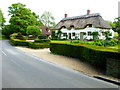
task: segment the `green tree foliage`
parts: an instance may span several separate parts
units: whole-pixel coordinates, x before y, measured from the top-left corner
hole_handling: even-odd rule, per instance
[[[40,20],[44,25],[44,26],[51,27],[55,26],[55,19],[52,14],[52,13],[46,11],[41,15]]]
[[[92,32],[91,36],[92,34],[93,36],[93,40],[98,40],[99,38],[98,37],[99,33],[97,32]]]
[[[39,24],[38,17],[34,12],[31,12],[31,10],[27,8],[24,7],[27,6],[21,3],[16,3],[14,4],[13,4],[10,6],[8,11],[10,16],[11,16],[10,21],[9,22],[11,26],[12,26],[14,30],[18,32],[22,32],[22,34],[26,34],[26,30],[28,26],[32,26],[37,25]]]
[[[119,33],[117,34],[120,34],[120,17],[116,18],[115,18],[113,23],[115,24],[115,31]]]
[[[60,30],[59,29],[57,33],[58,39],[61,39],[62,31]]]
[[[5,38],[9,38],[9,35],[15,32],[13,28],[12,30],[13,26],[12,28],[11,25],[5,25],[5,26],[2,31],[2,35],[3,34],[7,37]]]
[[[40,21],[39,16],[38,14],[37,16],[35,12],[32,13],[33,15],[37,20],[38,21],[36,25],[39,26],[44,26],[44,24]]]
[[[26,33],[28,34],[26,35],[31,35],[36,36],[40,35],[41,31],[39,27],[35,26],[28,26],[27,29]]]
[[[113,34],[109,32],[111,31],[106,31],[104,32],[106,39],[110,40],[111,38],[109,37]]]
[[[114,31],[115,29],[115,23],[114,23],[111,21],[107,21],[111,26]]]
[[[5,21],[5,19],[3,15],[1,8],[0,11],[0,28],[3,29]]]

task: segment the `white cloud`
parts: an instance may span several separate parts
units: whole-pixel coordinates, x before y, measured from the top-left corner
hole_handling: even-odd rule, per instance
[[[19,2],[24,4],[33,11],[37,14],[40,15],[45,11],[50,11],[52,13],[56,20],[56,22],[58,22],[63,18],[65,13],[67,13],[69,17],[70,16],[75,16],[82,15],[86,14],[86,10],[89,9],[91,10],[91,13],[100,13],[105,20],[111,20],[113,21],[118,15],[118,1],[120,0],[0,0],[0,7],[2,10],[4,14],[5,18],[8,18],[8,14],[7,10],[8,12],[8,7],[12,5],[11,4]]]

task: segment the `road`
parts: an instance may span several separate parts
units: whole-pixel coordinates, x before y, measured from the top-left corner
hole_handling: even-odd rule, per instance
[[[2,42],[2,46],[1,50],[2,54],[2,88],[118,88],[118,86],[101,80],[96,79],[92,77],[76,71],[63,67],[59,65],[54,64],[41,59],[37,57],[31,55],[19,50],[13,46],[11,46],[8,42],[8,40],[3,40]]]

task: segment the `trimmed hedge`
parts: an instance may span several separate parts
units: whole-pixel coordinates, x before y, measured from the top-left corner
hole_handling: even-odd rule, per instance
[[[118,40],[117,40],[112,39],[108,41],[104,40],[99,40],[88,42],[90,41],[85,41],[75,40],[71,41],[71,43],[75,43],[86,44],[91,45],[104,46],[104,47],[109,46],[114,46],[118,44]]]
[[[50,50],[53,54],[54,53],[66,56],[77,58],[79,58],[79,59],[92,64],[98,67],[100,67],[104,69],[106,68],[106,61],[107,57],[112,58],[118,58],[116,57],[120,56],[120,52],[119,54],[117,50],[116,50],[103,47],[99,46],[92,45],[80,44],[63,43],[58,42],[60,43],[50,43]]]
[[[47,37],[47,35],[39,35],[38,38],[41,39],[46,39]]]
[[[11,42],[9,43],[15,46],[29,46],[29,42],[32,42],[30,41],[23,40],[17,39],[13,39],[15,38],[11,37],[9,42]]]
[[[35,42],[38,43],[50,43],[50,39],[35,39]]]
[[[29,43],[29,47],[32,48],[36,49],[43,48],[49,48],[49,43]]]
[[[36,49],[41,48],[49,48],[49,43],[38,43],[24,40],[15,39],[12,37],[11,37],[9,42],[10,42],[11,45],[18,46],[26,46],[27,47]]]

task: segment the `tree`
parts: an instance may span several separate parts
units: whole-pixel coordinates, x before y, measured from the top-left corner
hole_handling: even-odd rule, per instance
[[[1,8],[0,11],[0,28],[3,29],[5,21],[5,19],[3,15]]]
[[[115,30],[116,26],[115,28],[115,23],[114,23],[111,21],[107,21],[111,26],[114,31],[116,32],[116,28]]]
[[[31,26],[38,25],[39,21],[38,20],[38,16],[33,12],[31,12],[31,10],[27,8],[24,7],[27,6],[21,3],[16,3],[14,4],[13,4],[10,6],[8,11],[10,16],[11,16],[10,20],[9,21],[10,25],[12,26],[15,31],[20,32],[25,35],[26,34],[26,30],[28,26]]]
[[[28,26],[27,29],[26,33],[28,34],[26,35],[33,35],[34,37],[38,37],[36,36],[40,35],[41,31],[39,27],[35,26]]]
[[[55,20],[54,22],[55,19],[50,12],[45,11],[41,16],[40,20],[44,25],[48,27],[52,27],[55,26]]]
[[[116,18],[115,17],[113,24],[114,22],[116,31],[116,33],[117,31],[120,36],[120,17]]]
[[[14,29],[11,29],[13,28],[9,25],[5,25],[3,29],[2,30],[2,34],[3,34],[7,37],[5,38],[9,38],[10,34],[14,33]]]
[[[38,21],[36,25],[39,26],[44,26],[44,25],[39,18],[39,15],[35,15],[37,14],[34,12],[32,13],[33,15],[37,20]]]

